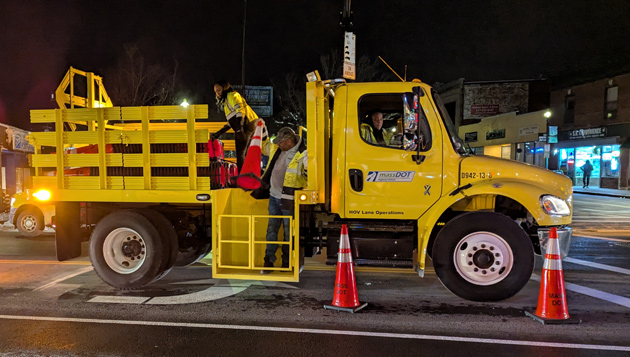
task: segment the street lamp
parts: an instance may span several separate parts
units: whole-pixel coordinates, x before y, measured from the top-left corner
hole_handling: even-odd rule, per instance
[[[189,106],[190,104],[186,101],[188,100],[184,98],[181,104],[180,105],[185,108]]]

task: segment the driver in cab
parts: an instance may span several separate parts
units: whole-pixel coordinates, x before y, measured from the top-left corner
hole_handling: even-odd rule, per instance
[[[392,137],[392,133],[388,132],[387,130],[383,130],[383,116],[382,112],[376,112],[372,113],[370,117],[365,122],[361,124],[360,129],[362,138],[367,142],[376,145],[386,146],[390,145]]]

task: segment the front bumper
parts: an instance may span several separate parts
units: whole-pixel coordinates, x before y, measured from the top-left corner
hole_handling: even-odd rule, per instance
[[[572,235],[572,229],[569,227],[562,228],[557,228],[558,241],[560,246],[561,258],[564,259],[568,256]],[[541,253],[544,257],[546,251],[549,237],[549,232],[551,228],[547,227],[543,228],[538,228],[538,236],[541,249]]]
[[[9,217],[9,222],[12,224],[14,224],[15,214],[17,210],[17,208],[12,207],[10,208]]]

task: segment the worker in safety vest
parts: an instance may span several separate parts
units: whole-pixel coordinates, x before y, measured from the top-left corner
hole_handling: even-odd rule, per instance
[[[361,137],[369,143],[377,145],[386,146],[390,145],[390,142],[392,138],[392,134],[387,131],[383,129],[383,114],[380,112],[375,112],[371,114],[370,118],[368,118],[366,123],[362,123],[360,128],[361,132]]]
[[[272,144],[268,139],[263,142],[262,153],[271,158],[263,175],[261,187],[253,192],[252,196],[256,198],[269,198],[269,216],[292,216],[294,212],[294,197],[295,191],[304,188],[307,183],[307,153],[305,143],[290,127],[283,127],[279,131]],[[289,219],[270,218],[266,237],[267,241],[278,241],[278,234],[281,223],[283,225],[284,241],[290,242],[290,226]],[[276,259],[277,244],[267,244],[264,261],[264,267],[273,267]],[[282,244],[282,268],[289,268],[290,248],[289,244]],[[261,273],[269,273],[264,269]]]
[[[235,142],[237,158],[237,166],[240,173],[244,161],[248,146],[255,129],[258,116],[246,102],[242,95],[235,91],[227,81],[223,80],[214,83],[214,89],[216,96],[216,101],[217,109],[224,112],[228,122],[222,129],[211,135],[211,139],[217,139],[223,134],[231,128],[235,133]],[[265,134],[267,129],[264,129]]]

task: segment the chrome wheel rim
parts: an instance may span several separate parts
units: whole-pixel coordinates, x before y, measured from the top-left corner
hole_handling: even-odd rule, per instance
[[[105,261],[110,268],[117,273],[122,274],[130,274],[138,270],[144,263],[146,259],[146,245],[141,235],[129,228],[117,228],[108,234],[104,241],[103,248],[103,253]]]
[[[464,237],[457,245],[453,257],[455,267],[460,276],[472,284],[485,286],[495,284],[506,278],[512,270],[514,262],[513,253],[509,245],[502,237],[490,232],[481,231],[472,233]]]
[[[28,215],[22,218],[21,225],[22,229],[27,232],[34,232],[37,228],[37,218],[32,215]]]

